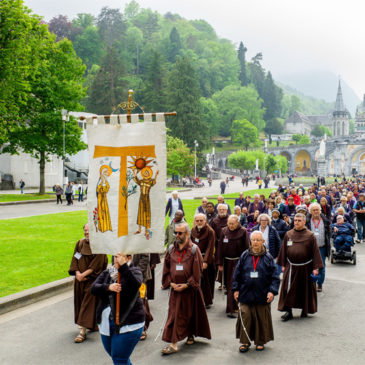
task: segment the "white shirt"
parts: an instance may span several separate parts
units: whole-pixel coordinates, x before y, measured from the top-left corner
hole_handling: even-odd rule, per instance
[[[265,226],[267,227],[265,229],[263,233],[261,228],[260,226],[260,230],[263,234],[263,237],[265,241],[264,243],[267,248],[269,247],[269,226]]]
[[[110,305],[108,307],[104,309],[102,313],[101,322],[99,326],[99,330],[100,334],[107,336],[110,336],[110,331],[109,318],[111,310],[111,309]],[[143,327],[144,327],[145,323],[146,322],[142,322],[140,323],[128,325],[125,325],[120,328],[119,334],[134,331]]]
[[[174,219],[176,211],[179,209],[179,200],[177,199],[171,198],[171,207],[170,220],[170,224],[173,219]]]

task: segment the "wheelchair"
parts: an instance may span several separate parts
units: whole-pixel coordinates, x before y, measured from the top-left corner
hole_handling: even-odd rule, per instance
[[[351,251],[337,251],[334,244],[334,241],[337,235],[336,233],[333,233],[333,238],[331,247],[331,251],[330,260],[331,264],[334,264],[338,262],[350,262],[354,265],[356,265],[356,251],[354,248],[354,244],[355,244],[354,240],[355,232],[353,232],[352,239]]]

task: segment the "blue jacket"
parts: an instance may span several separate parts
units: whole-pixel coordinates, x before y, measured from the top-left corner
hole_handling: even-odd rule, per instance
[[[233,283],[232,288],[233,292],[239,291],[239,302],[245,304],[267,304],[267,294],[270,292],[277,296],[280,284],[280,280],[275,262],[272,256],[267,252],[259,257],[257,264],[256,270],[258,273],[258,278],[251,278],[250,273],[254,271],[253,258],[254,256],[247,250],[242,253],[242,254],[236,267],[233,277]]]
[[[270,225],[269,226],[269,232],[268,236],[269,242],[268,246],[270,254],[275,258],[278,256],[280,250],[281,244],[281,240],[278,232],[274,226]],[[260,226],[259,224],[252,228],[251,234],[254,231],[260,230]]]
[[[168,200],[166,207],[165,215],[165,217],[168,213],[170,218],[171,215],[172,209],[172,200],[171,196]],[[183,210],[183,206],[180,198],[178,198],[178,209],[183,211],[184,215],[185,216],[184,210]]]
[[[279,218],[275,221],[273,218],[271,224],[277,230],[281,239],[283,239],[285,234],[289,229],[289,228],[285,222],[285,221]]]
[[[339,228],[337,232],[334,232],[334,234],[339,235],[348,235],[352,236],[352,235],[354,232],[354,228],[352,224],[348,223],[344,222],[346,223],[340,224],[332,224],[332,229],[335,227]]]

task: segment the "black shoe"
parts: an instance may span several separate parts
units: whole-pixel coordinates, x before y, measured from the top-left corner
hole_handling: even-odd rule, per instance
[[[317,288],[317,292],[322,292],[322,285],[318,285]]]
[[[307,313],[305,313],[302,309],[301,316],[299,317],[303,318],[307,318],[308,317]]]
[[[282,316],[281,317],[282,321],[285,322],[290,320],[293,319],[293,314],[291,312],[287,312]]]
[[[227,317],[232,318],[237,318],[237,314],[235,313],[229,313],[228,312]]]

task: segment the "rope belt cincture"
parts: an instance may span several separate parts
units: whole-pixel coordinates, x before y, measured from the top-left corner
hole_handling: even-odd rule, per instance
[[[304,263],[293,263],[287,258],[288,263],[290,264],[289,274],[288,283],[288,287],[287,292],[288,294],[291,286],[292,265],[293,266],[303,266],[307,265],[313,261],[313,259],[310,260]]]

